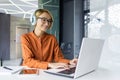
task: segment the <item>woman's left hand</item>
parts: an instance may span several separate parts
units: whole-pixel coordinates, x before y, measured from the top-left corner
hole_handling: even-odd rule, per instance
[[[79,60],[75,58],[75,59],[70,60],[70,65],[75,65],[76,66],[78,61]]]

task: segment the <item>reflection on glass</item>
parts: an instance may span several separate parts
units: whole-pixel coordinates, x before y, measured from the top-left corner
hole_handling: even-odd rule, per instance
[[[108,38],[110,35],[118,33],[117,34],[120,33],[120,30],[119,30],[120,29],[120,14],[119,13],[120,13],[120,2],[119,1],[118,2],[115,2],[114,0],[110,2],[105,0],[105,1],[102,1],[105,5],[103,9],[101,6],[97,7],[97,5],[96,6],[94,5],[94,10],[92,6],[90,10],[91,12],[90,12],[90,23],[88,24],[88,37],[94,37],[94,38],[104,38],[105,39],[105,38]],[[90,5],[93,6],[93,5],[91,5],[92,4],[92,0]]]

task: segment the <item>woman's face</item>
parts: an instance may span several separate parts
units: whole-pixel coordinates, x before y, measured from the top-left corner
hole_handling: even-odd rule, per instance
[[[47,13],[45,12],[43,13],[39,16],[37,20],[37,24],[36,28],[39,30],[46,32],[47,29],[50,28],[51,24],[52,24],[52,20],[50,15]]]

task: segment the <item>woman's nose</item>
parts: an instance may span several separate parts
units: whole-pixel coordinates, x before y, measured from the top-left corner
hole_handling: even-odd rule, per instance
[[[46,20],[45,25],[47,25],[48,27],[49,24],[48,20],[47,22]]]

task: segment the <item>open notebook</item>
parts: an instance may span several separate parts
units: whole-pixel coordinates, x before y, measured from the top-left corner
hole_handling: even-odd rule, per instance
[[[0,67],[0,75],[3,75],[6,74],[4,75],[9,74],[14,74],[23,69],[23,66],[2,66],[4,67]]]
[[[82,76],[91,72],[92,72],[97,69],[100,58],[100,57],[102,50],[104,42],[104,40],[98,39],[84,38],[83,38],[80,52],[79,53],[78,62],[76,67],[72,67],[70,70],[58,69],[53,69],[45,70],[45,72],[52,74],[63,76],[67,77],[76,78]]]

